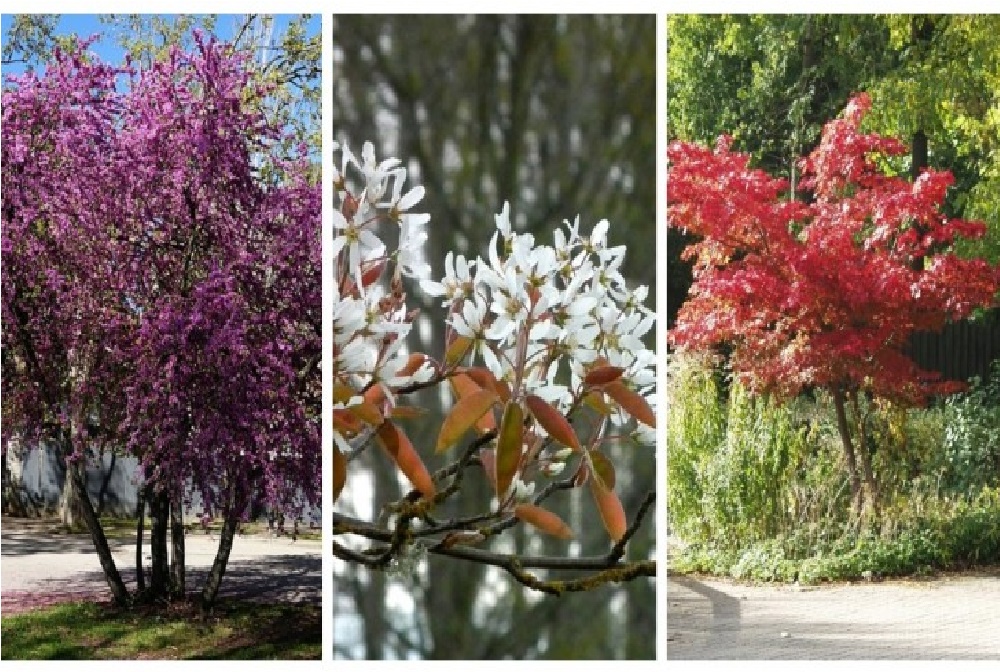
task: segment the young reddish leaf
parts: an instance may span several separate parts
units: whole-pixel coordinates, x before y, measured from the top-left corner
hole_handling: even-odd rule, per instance
[[[497,442],[496,461],[496,490],[500,498],[506,493],[512,482],[520,464],[522,446],[523,426],[523,411],[518,403],[514,400],[509,400],[506,405],[502,418]]]
[[[502,379],[497,379],[497,389],[500,399],[504,401],[505,403],[511,399],[512,393],[509,385],[506,380]]]
[[[515,516],[548,534],[566,540],[572,539],[575,535],[565,522],[555,514],[538,506],[527,504],[518,504],[514,509]]]
[[[333,447],[333,471],[332,475],[333,487],[333,495],[332,499],[335,504],[340,495],[346,482],[347,460],[335,443]]]
[[[452,366],[457,365],[465,356],[469,350],[473,342],[470,338],[461,335],[457,335],[448,346],[446,350],[444,359],[446,364]]]
[[[480,389],[476,392],[460,398],[442,424],[436,446],[436,452],[440,453],[448,449],[485,414],[490,410],[497,399],[496,393],[491,390]]]
[[[368,287],[377,281],[385,267],[387,259],[383,258],[367,263],[362,270],[362,287]]]
[[[332,415],[332,419],[334,427],[343,434],[352,435],[356,433],[362,429],[362,424],[357,417],[345,409],[334,409]]]
[[[495,491],[497,485],[496,476],[496,451],[491,448],[487,448],[480,451],[479,456],[480,463],[486,477],[489,481]]]
[[[613,490],[616,482],[615,470],[611,461],[603,453],[593,450],[589,452],[590,461],[593,466],[593,472],[595,479],[602,488],[609,490]]]
[[[630,389],[620,382],[616,381],[603,386],[604,391],[635,419],[650,427],[655,428],[656,424],[655,414],[649,404],[642,396]]]
[[[487,367],[471,367],[465,370],[465,373],[471,380],[484,389],[491,389],[497,393],[501,401],[505,403],[510,399],[511,393],[509,385],[502,379],[497,379],[494,375]]]
[[[448,380],[451,385],[456,398],[461,398],[467,396],[484,388],[476,383],[465,373],[459,373],[451,376]]]
[[[535,418],[553,439],[577,451],[581,449],[580,443],[571,425],[561,413],[543,399],[535,395],[528,395],[526,402],[529,409]]]
[[[491,390],[499,394],[499,388],[497,379],[489,369],[481,367],[471,367],[464,370],[464,374],[466,375],[481,388]]]
[[[424,363],[428,359],[427,356],[421,353],[412,353],[409,356],[406,364],[397,372],[397,376],[409,376],[415,373]]]
[[[384,387],[380,384],[376,384],[368,388],[363,395],[364,400],[369,403],[378,406],[382,404],[386,397]]]
[[[584,379],[585,384],[589,386],[600,386],[618,380],[625,371],[621,367],[611,366],[598,366],[587,373]]]
[[[386,421],[378,428],[377,433],[381,443],[413,486],[427,499],[432,498],[436,493],[432,478],[407,436],[395,425],[390,421]]]
[[[603,523],[611,538],[616,542],[623,537],[627,528],[626,516],[621,502],[613,490],[603,488],[595,478],[590,481],[590,490],[597,505]]]
[[[574,477],[573,484],[574,487],[581,487],[588,482],[590,476],[591,470],[587,462],[582,462]]]
[[[463,373],[449,377],[449,380],[457,399],[461,399],[481,391],[483,388],[478,385],[467,375]],[[491,412],[482,415],[476,423],[477,430],[481,433],[486,433],[496,428],[496,420],[493,413]]]
[[[366,401],[352,406],[347,409],[351,414],[368,424],[376,427],[382,424],[384,419],[378,407],[372,403]]]

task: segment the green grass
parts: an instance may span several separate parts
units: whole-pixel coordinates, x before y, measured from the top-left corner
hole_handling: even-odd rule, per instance
[[[195,605],[182,604],[121,610],[93,603],[70,603],[2,618],[2,658],[27,660],[48,659],[73,660],[144,659],[321,659],[321,609],[314,605],[267,605],[244,602],[219,603],[212,616],[202,617]]]

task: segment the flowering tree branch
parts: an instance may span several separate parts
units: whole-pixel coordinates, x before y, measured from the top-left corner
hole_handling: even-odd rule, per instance
[[[409,566],[427,553],[498,566],[527,587],[555,594],[655,573],[655,562],[622,563],[626,547],[655,498],[650,492],[630,522],[615,489],[615,466],[603,449],[629,439],[647,445],[655,443],[655,356],[641,342],[656,320],[644,304],[647,288],[628,289],[621,272],[626,248],[608,246],[606,219],[584,236],[578,220],[554,231],[552,246],[536,244],[533,235],[514,232],[507,204],[495,218],[496,230],[484,260],[447,253],[444,278],[431,280],[421,249],[429,216],[409,212],[424,198],[423,186],[404,191],[406,171],[395,158],[377,162],[372,144],[366,143],[359,159],[344,146],[334,180],[339,204],[334,216],[335,295],[333,299],[334,501],[348,482],[348,466],[374,442],[379,444],[414,488],[399,500],[381,505],[383,525],[335,514],[335,534],[352,534],[376,543],[360,551],[334,541],[335,555],[345,561],[386,569]],[[523,558],[474,547],[521,524],[566,541],[575,535],[570,527],[544,505],[554,494],[587,485],[613,545],[610,553],[579,558]],[[442,421],[433,453],[443,456],[462,444],[466,446],[448,463],[431,474],[425,463],[429,450],[414,448],[402,423],[424,411],[404,403],[416,391],[443,387],[450,390],[453,403]],[[408,290],[440,298],[446,337],[444,353],[409,352],[406,344],[416,313],[405,305]],[[465,487],[468,468],[481,469],[494,495],[480,510],[454,513],[441,520],[436,512]],[[593,572],[588,577],[549,582],[528,573],[526,569]],[[390,251],[378,235],[384,225],[398,226],[398,246]]]

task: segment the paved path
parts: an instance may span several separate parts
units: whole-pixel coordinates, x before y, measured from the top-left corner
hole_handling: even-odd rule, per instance
[[[723,580],[670,575],[668,579],[668,635],[667,654],[670,659],[1000,659],[1000,567],[973,574],[916,581],[900,581],[809,587],[760,585],[750,586]]]
[[[0,597],[3,613],[8,614],[48,604],[76,599],[107,599],[110,593],[89,535],[52,534],[41,524],[25,525],[4,520],[0,532]],[[237,535],[220,590],[220,598],[235,597],[271,602],[280,601],[321,604],[321,542],[309,540],[293,541],[286,537],[251,536]],[[200,590],[217,550],[218,537],[194,531],[186,536],[186,571],[189,590]],[[130,538],[109,540],[117,566],[128,586],[135,588],[135,535]],[[148,573],[150,551],[147,544],[143,550]]]

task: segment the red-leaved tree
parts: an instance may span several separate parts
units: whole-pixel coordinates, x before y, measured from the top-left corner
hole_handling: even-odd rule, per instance
[[[225,519],[219,553],[202,596],[206,606],[214,602],[238,521],[257,495],[282,508],[318,500],[321,479],[319,430],[320,280],[320,189],[307,180],[307,159],[274,159],[271,150],[282,135],[252,103],[269,92],[251,82],[245,60],[220,43],[197,36],[191,54],[176,49],[149,69],[107,66],[86,52],[86,42],[70,53],[58,53],[43,75],[12,78],[3,93],[3,426],[54,445],[68,464],[68,474],[116,602],[130,599],[86,493],[83,467],[98,439],[138,458],[153,523],[153,593],[184,593],[182,504],[198,492],[204,513]],[[166,540],[168,514],[172,519],[173,569],[167,577]]]
[[[734,375],[753,391],[791,398],[807,388],[824,388],[832,394],[855,506],[860,512],[867,488],[870,503],[877,505],[877,492],[860,413],[860,397],[868,395],[912,405],[923,404],[930,395],[952,393],[962,386],[919,368],[906,353],[910,336],[916,331],[940,330],[947,321],[965,318],[978,308],[992,305],[1000,284],[1000,272],[982,260],[958,258],[951,248],[956,239],[981,237],[985,229],[982,223],[950,218],[941,212],[946,192],[954,180],[948,171],[926,170],[913,182],[886,171],[884,158],[906,154],[906,147],[896,139],[861,132],[859,124],[872,103],[865,93],[852,100],[841,117],[826,124],[819,146],[802,161],[801,200],[795,200],[786,181],[749,167],[750,156],[729,151],[729,139],[722,136],[714,150],[680,141],[669,145],[668,225],[699,237],[683,254],[694,262],[694,283],[668,338],[678,349],[709,350],[727,346]],[[848,419],[848,409],[854,410],[855,429]]]

